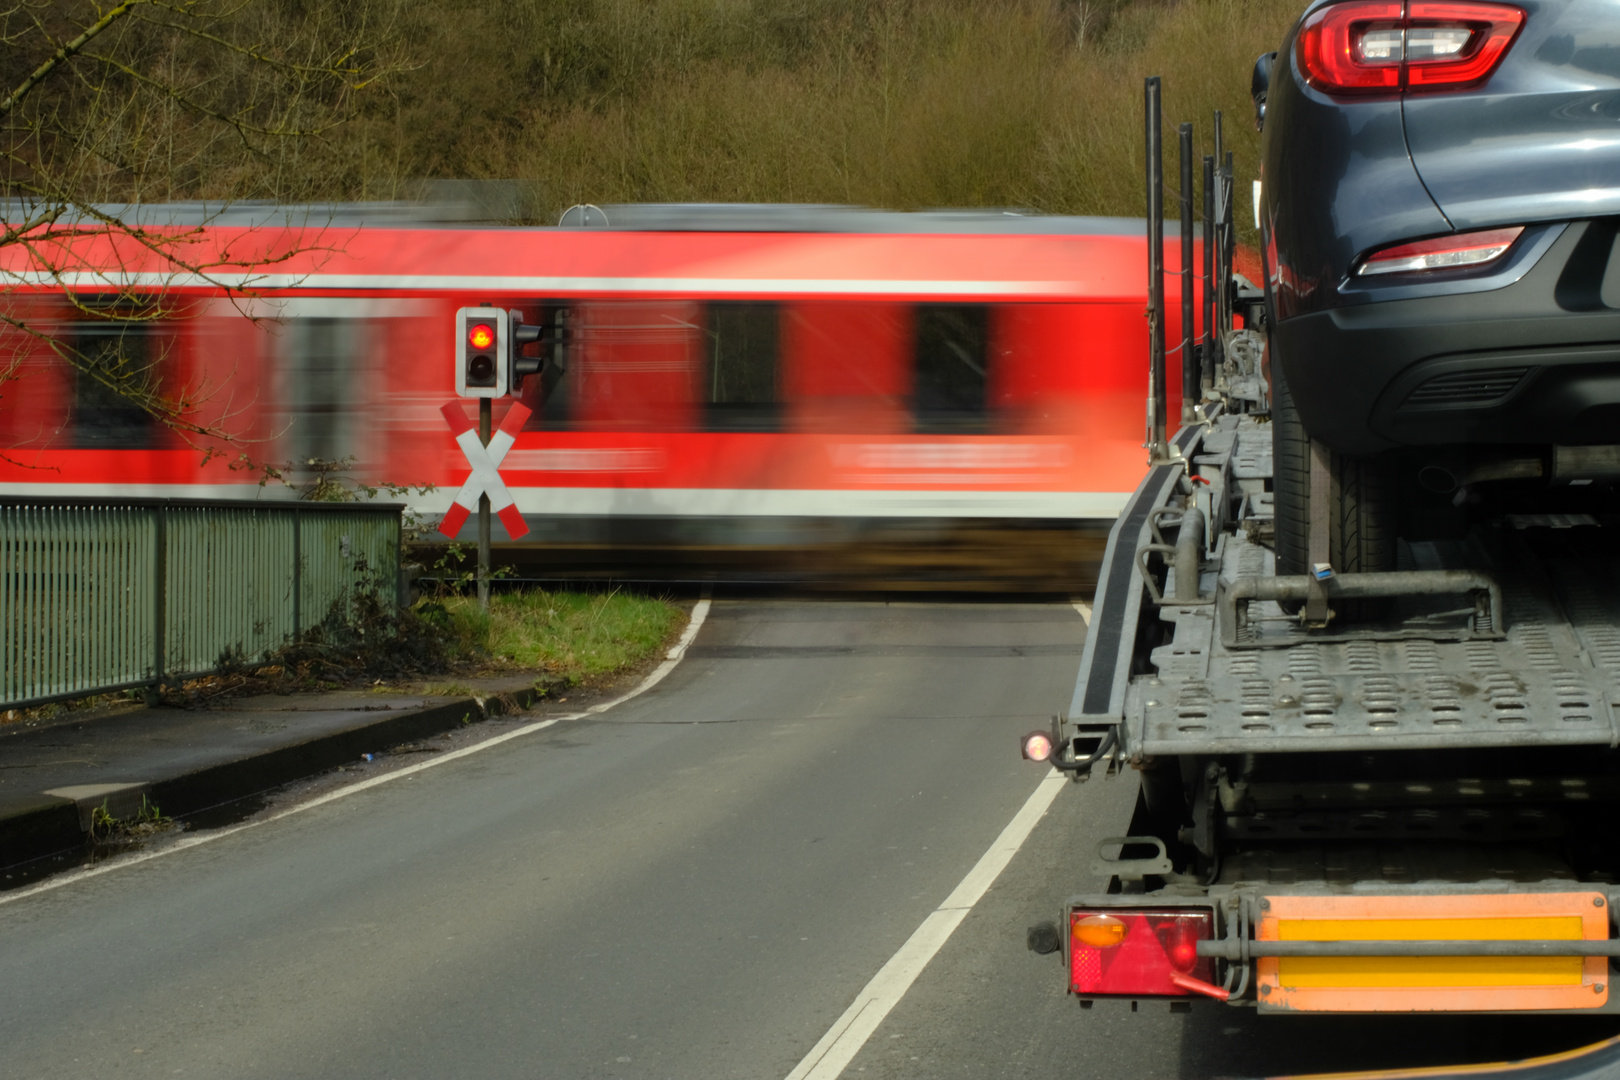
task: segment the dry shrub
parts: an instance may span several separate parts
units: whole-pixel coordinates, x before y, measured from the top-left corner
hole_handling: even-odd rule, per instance
[[[1253,174],[1257,146],[1246,89],[1254,56],[1276,47],[1304,0],[445,0],[431,5],[395,0],[253,0],[241,4],[233,32],[241,41],[277,43],[291,59],[319,60],[323,46],[356,38],[377,42],[386,81],[351,95],[273,82],[276,74],[229,55],[203,63],[169,40],[149,37],[137,44],[182,82],[219,86],[220,104],[256,110],[277,123],[325,127],[319,138],[291,141],[271,163],[156,97],[103,92],[68,97],[83,119],[82,166],[108,195],[137,198],[228,197],[382,199],[407,197],[421,178],[524,179],[549,217],[572,202],[689,201],[828,202],[902,208],[973,206],[1027,207],[1053,213],[1142,214],[1141,87],[1145,75],[1164,75],[1168,147],[1178,120],[1195,120],[1200,154],[1209,147],[1210,113],[1222,108],[1241,177]]]
[[[1139,215],[1143,212],[1141,97],[1143,76],[1163,74],[1167,143],[1173,150],[1175,121],[1194,120],[1199,154],[1209,150],[1211,113],[1222,108],[1241,175],[1252,175],[1258,146],[1246,90],[1253,58],[1276,45],[1300,7],[1298,0],[1146,0],[1116,8],[1040,0],[1006,3],[942,0],[866,5],[825,4],[801,20],[802,41],[790,49],[762,29],[729,43],[695,28],[693,10],[728,6],[671,1],[637,5],[641,20],[603,20],[624,37],[602,45],[601,94],[575,98],[563,87],[531,100],[527,135],[494,165],[498,171],[531,178],[554,208],[578,201],[786,201],[852,203],[887,207],[1014,206],[1061,213]],[[737,2],[729,7],[755,16],[768,5]],[[625,5],[608,2],[600,9],[621,14]]]

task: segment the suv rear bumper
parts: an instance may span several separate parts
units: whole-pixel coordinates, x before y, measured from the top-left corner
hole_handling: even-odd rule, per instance
[[[1522,278],[1510,285],[1489,291],[1364,303],[1285,320],[1272,329],[1273,364],[1280,364],[1306,427],[1315,437],[1344,453],[1364,455],[1399,446],[1446,444],[1503,444],[1580,445],[1620,443],[1620,307],[1615,304],[1620,288],[1605,288],[1605,276],[1619,230],[1613,220],[1575,223]]]

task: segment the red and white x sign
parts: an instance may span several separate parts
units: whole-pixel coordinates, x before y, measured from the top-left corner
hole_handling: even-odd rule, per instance
[[[441,410],[473,470],[441,522],[439,531],[450,538],[457,536],[471,512],[477,508],[480,494],[488,494],[491,506],[513,541],[524,536],[529,530],[498,471],[498,467],[514,443],[516,435],[531,414],[531,409],[520,403],[514,403],[486,447],[479,439],[474,422],[468,418],[460,401],[451,401]]]

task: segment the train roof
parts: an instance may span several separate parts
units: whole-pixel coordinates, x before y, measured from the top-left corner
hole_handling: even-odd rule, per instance
[[[227,289],[546,297],[625,296],[727,299],[853,298],[971,302],[1038,300],[1141,303],[1147,291],[1147,248],[1144,222],[1134,219],[1045,216],[1006,211],[930,211],[903,213],[828,206],[642,205],[580,209],[578,225],[505,228],[486,223],[434,221],[418,203],[293,205],[233,204],[180,203],[100,207],[99,213],[143,228],[149,235],[92,228],[39,243],[0,245],[0,286],[46,289]],[[1176,238],[1167,236],[1167,260],[1175,266]],[[75,220],[86,223],[104,220],[89,212]]]
[[[774,232],[802,232],[964,235],[1145,235],[1145,221],[1134,218],[1050,215],[1019,209],[949,209],[914,211],[888,211],[855,206],[800,204],[620,204],[572,207],[560,216],[559,227],[573,229],[606,228],[630,231]]]
[[[317,228],[327,226],[394,228],[557,228],[563,231],[833,233],[905,235],[1046,235],[1145,236],[1145,222],[1139,218],[1051,215],[1020,209],[953,209],[893,211],[846,205],[701,203],[576,205],[560,214],[557,226],[519,226],[497,213],[503,206],[485,201],[441,199],[418,201],[292,204],[247,200],[234,202],[96,203],[94,214],[70,207],[57,219],[62,225],[97,223],[97,214],[137,227]],[[17,199],[0,200],[0,211],[8,222],[21,223],[39,215],[42,206]]]

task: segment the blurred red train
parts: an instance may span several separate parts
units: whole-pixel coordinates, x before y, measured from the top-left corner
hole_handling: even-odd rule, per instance
[[[373,207],[297,211],[248,206],[210,214],[190,207],[144,207],[139,219],[175,245],[165,258],[125,238],[92,235],[29,251],[16,244],[0,253],[10,315],[85,358],[69,366],[46,341],[10,328],[0,343],[0,494],[274,498],[297,494],[230,465],[243,451],[258,462],[291,463],[295,485],[310,461],[346,462],[357,479],[438,487],[411,506],[436,522],[468,470],[439,411],[454,395],[454,310],[493,303],[565,332],[544,373],[525,384],[534,413],[501,470],[532,533],[503,552],[539,573],[743,577],[1058,588],[1085,586],[1109,525],[1141,478],[1147,366],[1145,229],[1139,220],[958,213],[905,214],[794,207],[610,207],[611,224],[549,229],[436,225]],[[193,418],[236,439],[211,458],[108,387],[142,372],[192,401]],[[1168,340],[1179,340],[1178,280],[1167,276]],[[1178,414],[1178,356],[1171,355],[1172,418]]]

